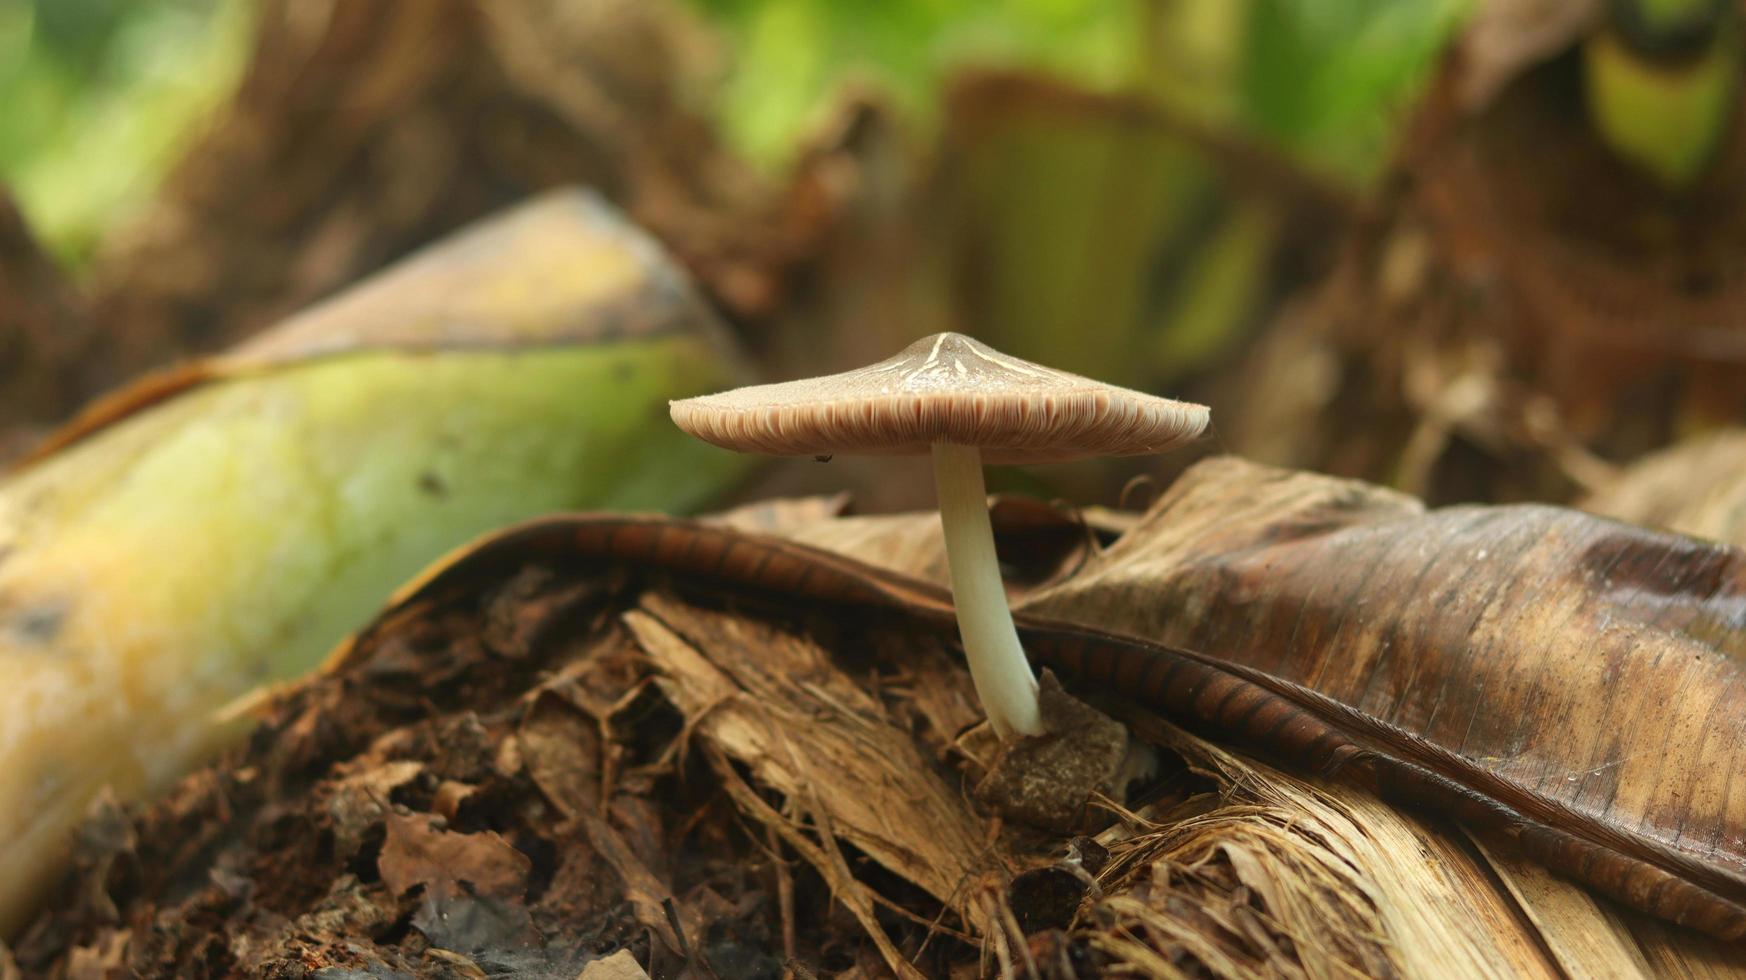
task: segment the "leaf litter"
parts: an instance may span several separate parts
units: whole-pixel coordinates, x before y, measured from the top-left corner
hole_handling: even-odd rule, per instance
[[[988,813],[973,790],[986,758],[967,675],[940,637],[878,610],[829,610],[682,580],[650,567],[589,565],[553,546],[479,550],[412,588],[315,677],[272,698],[250,743],[150,807],[99,811],[58,901],[14,947],[23,975],[157,975],[380,976],[577,975],[624,951],[651,976],[1327,976],[1558,975],[1572,960],[1548,943],[1476,847],[1435,814],[1406,814],[1355,786],[1296,776],[1205,741],[1140,708],[1094,698],[1159,751],[1157,771],[1126,800],[1097,796],[1102,826],[1089,837],[1040,831]],[[911,528],[925,517],[845,521],[858,554],[924,570],[934,554]],[[758,526],[827,541],[835,505],[758,510]],[[1231,471],[1212,468],[1200,489],[1227,493]],[[1159,502],[1166,511],[1197,489],[1193,482]]]

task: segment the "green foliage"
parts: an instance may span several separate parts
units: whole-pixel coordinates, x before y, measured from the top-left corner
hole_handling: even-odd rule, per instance
[[[734,60],[721,108],[724,122],[742,150],[760,162],[777,163],[792,149],[795,137],[842,82],[856,78],[876,84],[906,110],[925,120],[933,109],[941,79],[949,69],[964,64],[1024,64],[1048,68],[1087,82],[1112,84],[1132,74],[1139,51],[1131,39],[1139,33],[1141,6],[1122,0],[788,0],[693,0],[727,36]]]
[[[1093,88],[1144,90],[1177,107],[1275,139],[1305,159],[1351,176],[1368,175],[1382,158],[1396,107],[1407,99],[1470,0],[1039,0],[946,2],[942,0],[692,0],[727,34],[733,61],[720,113],[731,135],[748,155],[767,164],[781,161],[822,104],[847,80],[875,83],[916,119],[930,122],[941,80],[953,68],[968,64],[1044,69]]]
[[[87,256],[105,225],[144,201],[177,157],[198,125],[234,86],[247,54],[252,5],[244,0],[0,0],[0,131],[0,180],[12,188],[39,234],[55,253],[75,263]]]
[[[1468,0],[1250,0],[1244,47],[1246,57],[1235,84],[1241,94],[1243,120],[1300,156],[1338,172],[1362,176],[1370,174],[1383,158],[1395,117],[1433,62],[1438,50],[1469,4]]]
[[[743,153],[768,166],[781,165],[806,127],[842,84],[855,79],[876,86],[919,124],[933,122],[942,80],[964,64],[1037,68],[1094,88],[1144,90],[1177,107],[1274,138],[1304,159],[1356,177],[1372,173],[1388,140],[1393,108],[1404,101],[1468,0],[773,0],[691,0],[723,35],[731,58],[719,109],[724,126]],[[76,263],[86,257],[104,227],[142,202],[240,74],[247,53],[253,6],[248,0],[0,0],[0,180],[11,186],[51,250]]]

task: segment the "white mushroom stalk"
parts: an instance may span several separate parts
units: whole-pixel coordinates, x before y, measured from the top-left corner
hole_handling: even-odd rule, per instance
[[[691,435],[731,450],[805,458],[839,454],[933,455],[944,536],[962,640],[976,689],[995,731],[1004,739],[1045,733],[1038,707],[1038,686],[1018,640],[999,575],[981,468],[982,459],[1017,464],[1157,453],[1194,439],[1209,422],[1206,407],[1129,390],[1008,356],[962,334],[944,333],[920,339],[884,362],[837,374],[755,386],[671,403],[673,421]]]
[[[1003,738],[1044,733],[1038,706],[1038,685],[1022,648],[1011,617],[996,554],[987,503],[980,451],[975,447],[940,442],[932,446],[938,502],[960,634],[975,688],[995,732]]]

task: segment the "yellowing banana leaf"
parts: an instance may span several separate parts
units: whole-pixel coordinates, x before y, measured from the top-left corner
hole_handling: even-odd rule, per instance
[[[718,491],[746,464],[681,436],[666,422],[666,400],[730,386],[744,376],[722,330],[657,246],[588,193],[560,192],[541,198],[420,253],[233,352],[145,382],[92,408],[0,484],[0,840],[0,934],[14,926],[64,851],[65,832],[103,785],[128,795],[158,790],[209,753],[220,733],[214,710],[253,686],[305,670],[414,570],[477,533],[542,512],[581,507],[689,508]]]

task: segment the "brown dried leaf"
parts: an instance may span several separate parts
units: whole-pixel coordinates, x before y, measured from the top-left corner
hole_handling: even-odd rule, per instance
[[[947,784],[907,731],[893,724],[878,701],[831,660],[829,653],[808,639],[744,618],[699,609],[658,594],[650,594],[624,620],[664,677],[663,689],[690,721],[694,738],[704,738],[750,769],[757,779],[829,825],[831,832],[924,889],[967,920],[974,919],[967,902],[970,885],[994,867],[976,817],[955,787]]]
[[[387,819],[387,834],[377,865],[385,885],[398,897],[416,885],[423,885],[427,894],[438,898],[469,894],[519,901],[524,895],[531,864],[529,858],[493,831],[465,834],[439,828],[428,814],[393,814]]]
[[[1690,439],[1640,459],[1617,474],[1615,479],[1584,498],[1579,506],[1594,513],[1616,519],[1746,547],[1746,430],[1727,429]]]
[[[573,817],[584,812],[597,812],[601,801],[600,766],[600,740],[598,723],[564,699],[546,690],[536,696],[517,733],[517,744],[523,766],[545,796],[567,816]]]
[[[1461,818],[1511,827],[1523,819],[1575,837],[1557,841],[1522,830],[1523,843],[1540,859],[1629,900],[1730,934],[1746,930],[1746,787],[1739,757],[1746,742],[1746,652],[1732,612],[1746,559],[1729,549],[1644,532],[1545,507],[1425,509],[1408,498],[1363,485],[1218,459],[1199,466],[1174,487],[1142,524],[1070,580],[1031,598],[1028,610],[1188,647],[1304,687],[1339,703],[1316,711],[1370,752],[1411,762],[1503,805],[1460,804]],[[1223,719],[1219,704],[1205,710],[1237,732],[1277,748],[1291,739],[1256,730],[1270,714]],[[1405,771],[1380,781],[1410,795],[1429,783]],[[1673,897],[1695,883],[1711,897]]]
[[[332,822],[335,850],[348,858],[357,852],[369,830],[382,823],[390,808],[389,796],[392,791],[416,778],[424,769],[423,763],[409,759],[370,765],[358,772],[342,776],[332,782],[325,809]]]
[[[1098,877],[1109,898],[1084,912],[1081,925],[1091,942],[1138,967],[1166,936],[1193,936],[1208,955],[1199,964],[1209,972],[1230,976],[1534,976],[1550,971],[1535,935],[1518,921],[1508,895],[1499,893],[1457,840],[1418,817],[1393,809],[1363,790],[1295,776],[1211,744],[1156,718],[1130,718],[1147,738],[1179,754],[1218,786],[1217,799],[1192,799],[1165,812],[1146,814],[1151,822],[1136,833],[1106,832],[1113,858]]]
[[[1126,695],[1129,726],[1186,759],[1222,792],[1169,798],[1125,839],[1074,933],[1026,937],[990,876],[1023,860],[999,849],[939,764],[958,706],[925,702],[917,687],[940,681],[953,625],[948,595],[939,587],[812,548],[706,523],[607,515],[561,517],[511,530],[418,581],[275,721],[280,740],[251,743],[268,776],[222,783],[243,814],[261,813],[266,787],[302,785],[296,773],[381,771],[386,760],[418,759],[431,775],[392,792],[420,802],[446,779],[481,783],[482,804],[540,853],[561,855],[546,909],[618,907],[668,963],[707,948],[710,922],[778,913],[742,869],[746,842],[762,852],[766,830],[817,873],[789,876],[788,890],[812,889],[826,934],[853,935],[864,968],[917,976],[918,964],[967,963],[966,949],[914,951],[922,936],[958,936],[951,917],[931,922],[936,900],[980,935],[988,969],[1060,971],[1092,945],[1150,975],[1351,975],[1353,971],[1410,976],[1723,970],[1730,950],[1622,913],[1530,868],[1511,870],[1512,832],[1526,853],[1653,910],[1727,935],[1735,903],[1729,870],[1683,848],[1731,817],[1688,796],[1623,816],[1582,810],[1586,796],[1532,783],[1487,742],[1518,731],[1517,749],[1564,766],[1584,710],[1608,711],[1607,695],[1643,699],[1670,674],[1692,671],[1680,702],[1598,729],[1626,744],[1739,668],[1726,613],[1737,553],[1545,508],[1434,510],[1377,488],[1225,460],[1197,466],[1122,540],[1026,604],[1158,636],[1186,633],[1208,651],[1178,650],[1017,613],[1030,652],[1109,696]],[[529,731],[557,746],[589,715],[612,718],[611,747],[671,761],[660,746],[687,745],[707,767],[661,764],[671,791],[703,774],[705,805],[623,785],[602,815],[585,806],[569,821],[538,797],[573,797],[523,743]],[[380,861],[385,887],[400,892],[422,877],[445,889],[430,856],[459,837],[526,887],[526,860],[417,817],[393,817]],[[1367,669],[1404,705],[1444,680],[1440,709],[1463,708],[1474,738],[1466,757],[1403,733],[1351,676]],[[331,867],[272,901],[305,916],[344,916],[318,929],[326,939],[394,920],[381,886],[325,885]],[[1621,805],[1653,793],[1655,772],[1683,764],[1700,790],[1704,752],[1728,752],[1736,725],[1669,742],[1657,767],[1613,764]],[[179,914],[173,900],[154,918],[137,893],[116,893],[114,915],[77,914],[78,934],[33,930],[33,964],[98,942],[104,929]],[[478,642],[489,626],[576,594],[593,597],[600,615],[564,617],[571,630],[534,631],[509,659]],[[1343,782],[1289,777],[1176,732],[1152,716],[1157,710]],[[1386,807],[1375,791],[1439,804],[1480,832],[1495,861],[1429,822]],[[152,811],[135,847],[142,868],[185,828]],[[232,909],[244,881],[233,853],[196,909]],[[1598,690],[1579,658],[1606,655],[1629,680]],[[705,874],[695,855],[727,844],[727,876]],[[312,804],[300,787],[271,806],[319,808],[334,787],[320,786]],[[441,721],[365,736],[391,717],[417,719],[436,709]],[[258,821],[257,848],[307,821]],[[846,663],[850,653],[879,662],[874,689]],[[664,583],[627,614],[625,583]],[[294,924],[272,934],[274,963],[293,953]],[[179,812],[229,814],[209,790]],[[297,856],[255,852],[257,866],[282,869]],[[639,673],[646,660],[660,668],[661,701]],[[1738,702],[1717,702],[1710,719],[1725,724]],[[439,843],[406,841],[406,821]],[[809,928],[788,944],[820,949]],[[618,584],[576,592],[578,579]],[[389,940],[369,955],[400,957]],[[199,940],[170,929],[184,951]],[[253,887],[283,887],[269,871]]]

